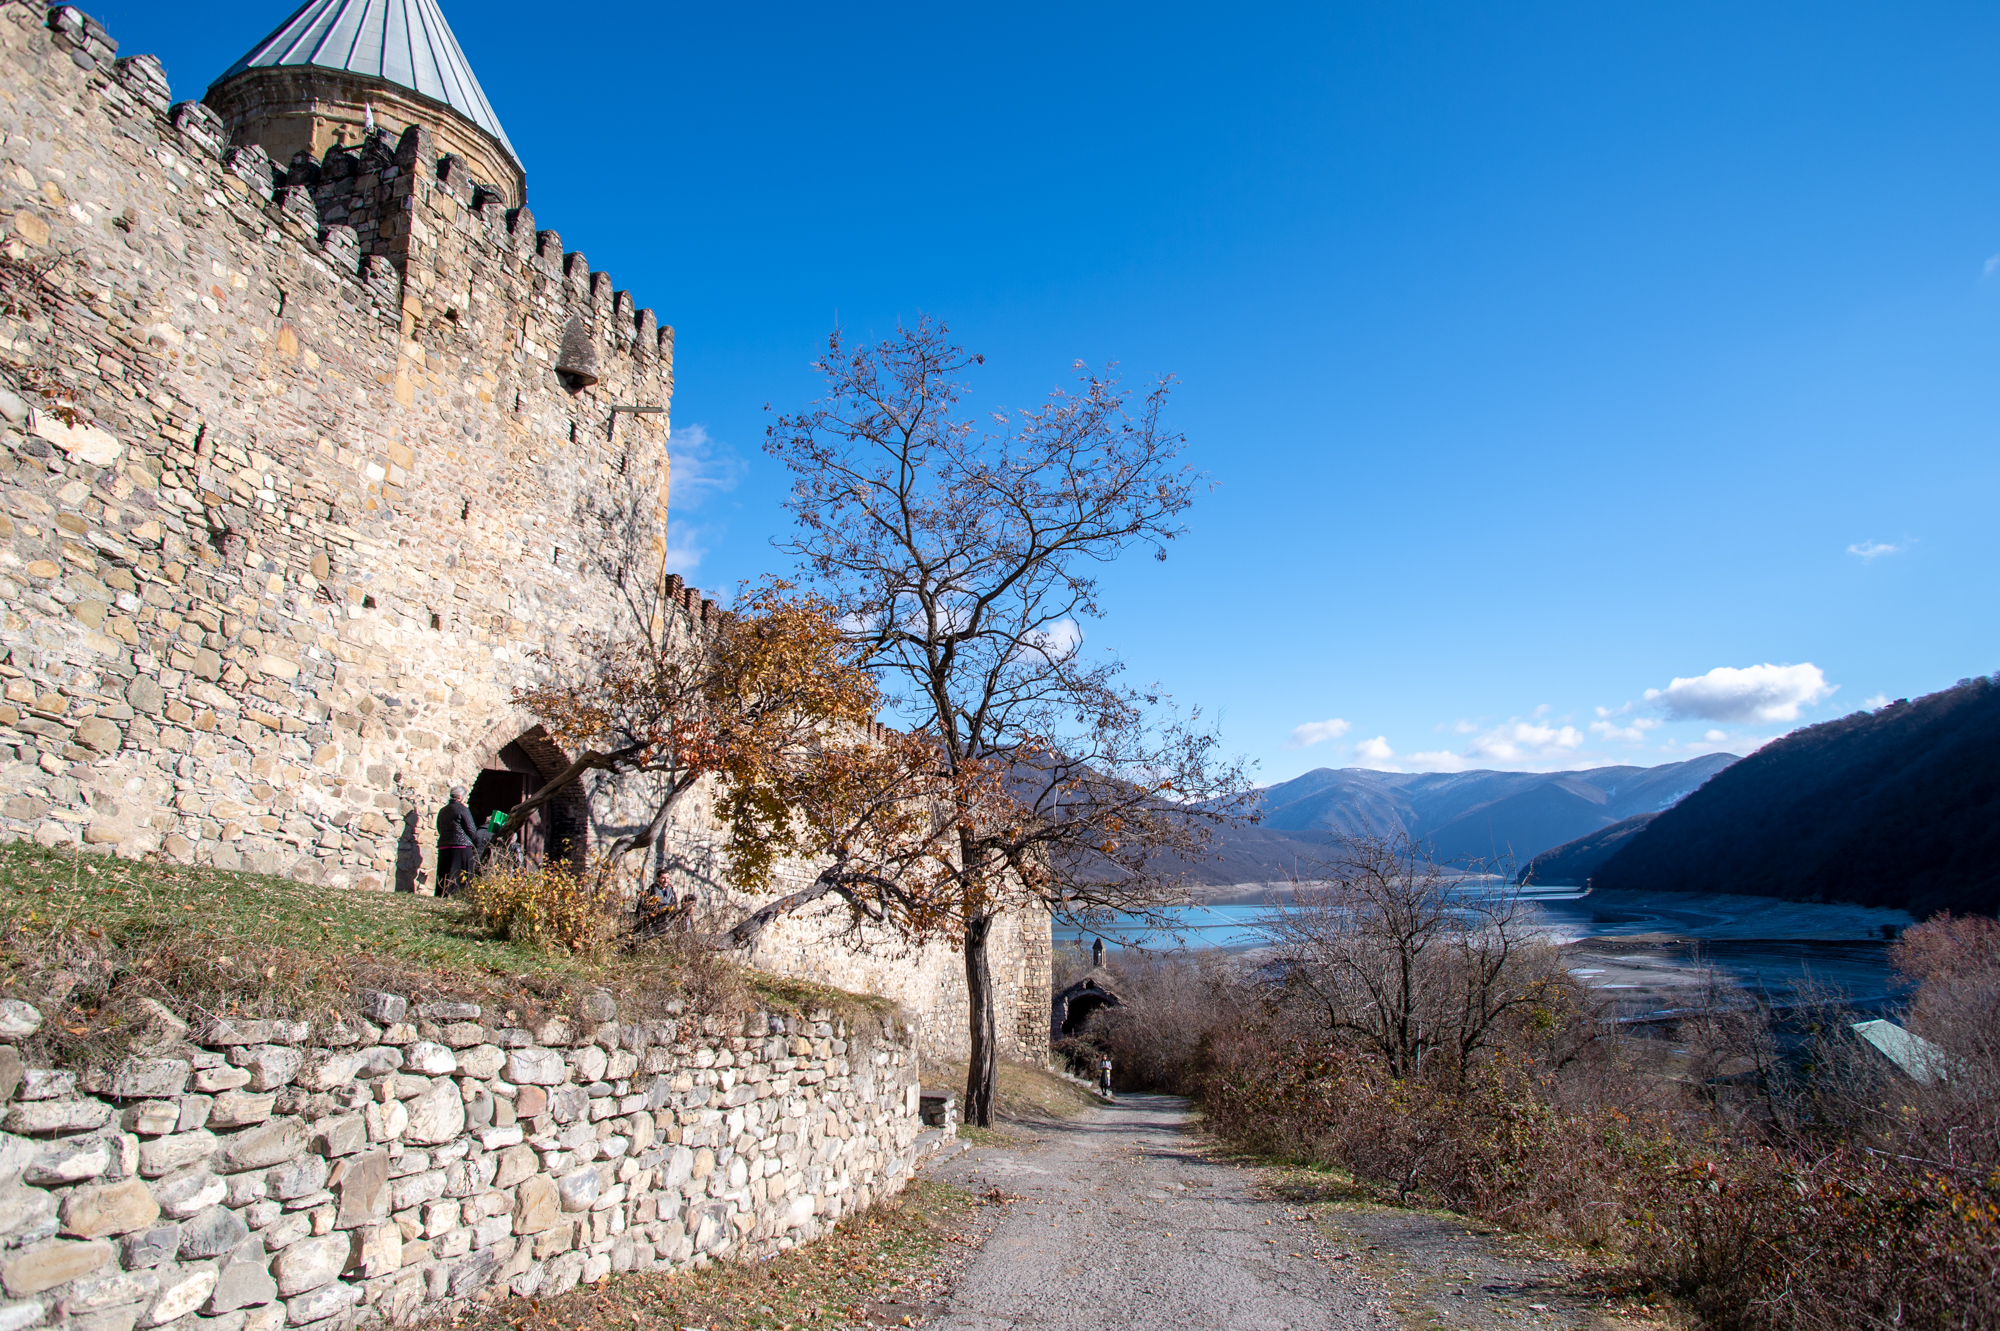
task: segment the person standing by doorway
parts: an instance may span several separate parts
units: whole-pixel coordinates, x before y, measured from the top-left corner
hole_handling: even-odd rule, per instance
[[[466,803],[466,792],[463,786],[452,786],[447,803],[437,814],[437,896],[446,897],[455,895],[463,889],[465,876],[472,867],[477,828]]]

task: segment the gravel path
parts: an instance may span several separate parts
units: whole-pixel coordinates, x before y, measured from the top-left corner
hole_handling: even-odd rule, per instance
[[[953,1331],[1170,1329],[1174,1331],[1314,1331],[1394,1325],[1379,1304],[1371,1305],[1345,1273],[1312,1255],[1324,1242],[1294,1208],[1261,1194],[1255,1173],[1200,1155],[1182,1128],[1190,1118],[1186,1102],[1173,1097],[1132,1095],[1074,1120],[1038,1126],[1034,1143],[974,1148],[937,1167],[932,1176],[985,1195],[996,1189],[1013,1198],[951,1297],[949,1310],[929,1326]]]

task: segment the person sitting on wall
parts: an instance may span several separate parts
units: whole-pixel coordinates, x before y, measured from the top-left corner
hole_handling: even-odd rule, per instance
[[[437,816],[438,847],[437,852],[437,895],[444,897],[455,895],[463,889],[465,876],[473,867],[477,828],[466,804],[466,789],[461,786],[452,786],[447,804],[441,808]]]
[[[670,870],[662,869],[657,874],[652,886],[642,892],[635,904],[634,934],[639,937],[656,937],[666,932],[685,908],[678,898],[674,888]]]

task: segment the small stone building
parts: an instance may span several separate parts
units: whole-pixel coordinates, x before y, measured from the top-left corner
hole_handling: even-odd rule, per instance
[[[250,50],[197,101],[174,101],[158,61],[129,55],[77,8],[0,0],[0,753],[0,834],[387,891],[432,865],[432,816],[452,783],[469,786],[478,808],[498,807],[562,768],[569,756],[512,697],[580,626],[614,627],[621,610],[597,564],[604,537],[588,518],[592,498],[615,491],[652,530],[653,616],[699,629],[716,607],[664,569],[674,331],[528,209],[525,170],[433,0],[314,0]],[[951,1052],[955,957],[838,949],[812,920],[773,932],[758,962],[906,999],[934,1049]],[[999,964],[1020,1055],[1044,1051],[1048,921],[1013,922]],[[531,829],[542,854],[576,856],[635,825],[615,789],[577,789]],[[694,881],[714,881],[710,800],[694,798],[664,850]]]

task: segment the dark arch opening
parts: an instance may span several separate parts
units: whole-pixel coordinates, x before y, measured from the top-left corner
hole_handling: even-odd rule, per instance
[[[1080,1033],[1093,1013],[1103,1006],[1119,1006],[1117,1000],[1109,994],[1101,992],[1086,992],[1070,999],[1061,1028],[1062,1035],[1073,1036]]]
[[[476,824],[483,828],[491,813],[511,810],[564,770],[568,762],[540,726],[500,748],[480,772],[468,792],[468,806]],[[585,861],[589,825],[580,785],[574,785],[526,816],[524,825],[515,837],[524,855],[532,862],[563,859],[581,868]]]

